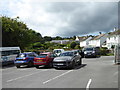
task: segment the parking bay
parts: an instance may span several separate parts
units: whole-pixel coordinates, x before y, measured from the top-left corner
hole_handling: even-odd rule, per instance
[[[66,69],[63,69],[57,70],[53,68],[45,68],[37,69],[33,67],[29,68],[24,67],[19,69],[13,66],[14,67],[3,68],[2,71],[2,87],[5,88],[86,88],[88,85],[90,89],[91,88],[118,88],[118,66],[116,65],[114,65],[114,56],[103,56],[99,58],[85,58],[84,57],[82,66],[78,66],[74,69],[70,70]]]

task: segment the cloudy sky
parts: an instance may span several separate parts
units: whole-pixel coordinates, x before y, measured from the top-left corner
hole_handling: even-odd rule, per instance
[[[22,21],[26,23],[28,27],[42,34],[42,36],[61,36],[65,37],[77,35],[78,36],[83,35],[94,34],[98,34],[98,32],[108,32],[112,30],[113,30],[114,27],[117,27],[118,21],[118,3],[116,2],[40,2],[40,0],[2,0],[1,2],[0,9],[1,7],[0,14],[3,15],[8,16],[14,18],[18,16],[20,17],[20,21]]]

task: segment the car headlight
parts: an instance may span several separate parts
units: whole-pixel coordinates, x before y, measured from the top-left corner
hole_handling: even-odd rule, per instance
[[[87,52],[84,52],[84,54],[87,54]]]
[[[95,51],[91,52],[94,53],[95,53]]]

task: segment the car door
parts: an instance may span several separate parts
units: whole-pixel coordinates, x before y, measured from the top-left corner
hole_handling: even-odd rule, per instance
[[[50,54],[50,61],[52,62],[55,57],[55,55],[54,54]]]
[[[33,61],[35,56],[33,55],[35,54],[31,53],[29,55],[29,61]]]
[[[77,62],[77,57],[76,52],[74,52],[73,58],[73,62],[74,60],[76,64]]]

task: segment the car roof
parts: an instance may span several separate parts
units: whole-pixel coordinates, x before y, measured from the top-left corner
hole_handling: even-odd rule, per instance
[[[74,52],[72,51],[65,51],[62,53],[70,52]]]
[[[77,50],[71,50],[74,51],[79,51],[79,49],[75,49]]]
[[[24,52],[22,53],[19,54],[26,54],[35,53],[33,52]]]
[[[63,49],[53,49],[56,50],[65,50]]]
[[[52,52],[45,52],[43,53],[39,53],[42,54],[50,54]]]

